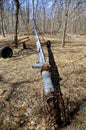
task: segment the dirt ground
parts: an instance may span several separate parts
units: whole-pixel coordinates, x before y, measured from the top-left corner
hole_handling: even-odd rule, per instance
[[[49,130],[52,128],[47,128],[45,127],[43,105],[44,107],[43,100],[43,82],[42,77],[40,71],[40,69],[34,69],[33,70],[32,65],[38,61],[36,46],[31,45],[31,43],[34,43],[34,39],[31,35],[31,39],[28,43],[27,41],[28,47],[28,49],[24,50],[23,50],[21,44],[18,49],[13,49],[13,56],[12,58],[8,58],[6,59],[0,58],[0,130]],[[51,42],[51,49],[53,53],[54,59],[60,76],[62,80],[60,82],[60,88],[63,94],[63,96],[64,100],[68,100],[68,105],[71,112],[70,117],[71,123],[67,126],[59,129],[62,130],[85,130],[86,126],[86,36],[82,35],[75,37],[69,37],[67,38],[65,48],[61,48],[61,39],[57,35],[55,36],[44,35],[45,41],[50,40]],[[2,38],[0,35],[0,46],[11,41],[12,41],[12,37],[10,36],[6,38]],[[48,52],[46,47],[44,44],[43,48],[46,60],[46,62],[49,62]],[[42,38],[41,37],[41,41],[44,42]]]

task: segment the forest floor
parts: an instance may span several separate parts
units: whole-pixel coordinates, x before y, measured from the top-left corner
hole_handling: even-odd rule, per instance
[[[13,49],[13,54],[12,58],[8,58],[6,59],[0,58],[0,130],[52,130],[51,128],[47,128],[45,127],[43,105],[44,107],[43,100],[43,82],[42,77],[40,71],[40,69],[34,69],[33,70],[32,65],[38,61],[37,53],[35,44],[30,45],[32,44],[30,43],[35,43],[33,36],[30,36],[31,40],[27,43],[28,45],[28,49],[24,50],[23,50],[21,44],[18,49]],[[61,38],[57,35],[54,36],[44,35],[45,41],[50,40],[51,42],[51,49],[53,53],[54,59],[60,76],[62,80],[60,82],[60,88],[63,94],[63,96],[64,100],[68,100],[69,101],[68,105],[70,110],[73,114],[70,114],[70,124],[65,127],[57,129],[60,130],[85,130],[86,128],[86,36],[82,35],[78,36],[67,37],[66,44],[64,48],[61,47]],[[2,38],[0,35],[0,46],[12,41],[12,37],[10,36],[5,37],[7,38]],[[47,49],[45,45],[43,45],[44,55],[45,53],[46,62],[49,62],[48,52]],[[44,42],[42,38],[40,38],[43,44],[43,42]]]

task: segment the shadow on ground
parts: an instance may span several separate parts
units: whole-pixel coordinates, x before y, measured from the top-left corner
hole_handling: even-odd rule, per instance
[[[21,85],[24,84],[28,84],[26,83],[31,84],[33,84],[35,82],[39,82],[40,79],[32,80],[28,80],[30,79],[26,80],[13,83],[10,82],[5,80],[0,74],[0,82],[2,82],[4,84],[8,84],[10,88],[7,89],[10,89],[10,93],[8,93],[7,97],[6,95],[6,100],[9,101],[13,96],[14,91],[15,92],[17,88],[22,87]],[[6,89],[6,91],[7,91],[7,90]]]

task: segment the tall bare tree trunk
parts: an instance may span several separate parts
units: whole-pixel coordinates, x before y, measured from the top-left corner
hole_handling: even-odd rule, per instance
[[[27,5],[27,23],[31,22],[30,21],[30,18],[29,20],[30,17],[29,18],[30,13],[29,7],[30,5],[29,6],[30,1],[28,0],[26,1]]]
[[[15,0],[16,10],[16,17],[15,15],[16,19],[15,28],[15,33],[14,37],[15,45],[16,49],[18,47],[17,40],[18,35],[17,37],[18,33],[18,18],[20,3],[19,5],[19,0]]]
[[[64,17],[63,30],[62,43],[62,47],[66,46],[65,45],[65,40],[67,27],[67,20],[68,16],[68,12],[67,10],[64,16]]]
[[[3,37],[5,37],[4,24],[4,19],[3,15],[4,11],[3,2],[3,0],[0,1],[0,5],[1,11],[0,9],[1,13],[1,30]]]
[[[42,0],[43,10],[43,33],[45,33],[45,29],[46,21],[46,11],[44,3],[44,0]]]
[[[62,47],[66,46],[65,45],[65,40],[67,27],[68,17],[69,8],[71,1],[72,0],[66,0],[65,6],[64,9],[64,15],[63,19],[64,17],[63,21],[64,19],[63,24],[63,30],[62,43]]]

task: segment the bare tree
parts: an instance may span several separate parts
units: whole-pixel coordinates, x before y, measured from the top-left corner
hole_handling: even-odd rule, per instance
[[[71,33],[86,33],[86,27],[85,29],[86,23],[86,0],[81,0],[83,1],[77,0],[34,0],[34,8],[35,18],[37,25],[38,29],[39,27],[40,32],[47,33],[51,33],[52,35],[59,32],[62,33],[62,46],[66,46],[65,45],[66,34]],[[0,33],[2,33],[4,37],[6,32],[8,34],[9,33],[14,34],[14,38],[16,45],[14,46],[17,46],[17,37],[18,31],[26,34],[27,32],[32,33],[32,25],[31,21],[32,13],[32,7],[30,6],[31,2],[30,0],[0,0]],[[20,4],[21,2],[21,6],[20,8]],[[51,12],[52,10],[52,14],[51,16]],[[53,5],[53,10],[52,8]]]
[[[14,37],[15,45],[16,49],[18,47],[17,43],[17,39],[18,29],[18,18],[20,3],[19,5],[19,0],[13,0],[15,1],[16,11],[16,17],[15,15],[16,19],[15,28],[15,33]]]
[[[62,43],[62,47],[66,46],[65,45],[65,39],[67,27],[68,18],[68,14],[70,2],[70,0],[66,0],[66,3],[63,14],[63,30]]]
[[[1,0],[0,2],[0,6],[1,18],[1,30],[3,37],[5,37],[4,24],[4,9],[3,2],[5,1]]]
[[[44,0],[42,0],[43,10],[43,32],[45,32],[46,20],[46,10]]]

